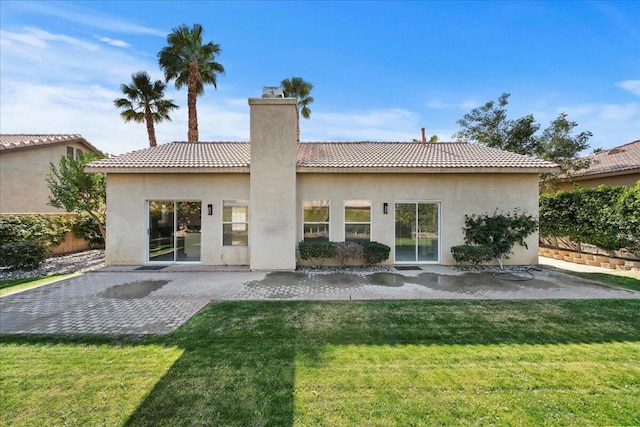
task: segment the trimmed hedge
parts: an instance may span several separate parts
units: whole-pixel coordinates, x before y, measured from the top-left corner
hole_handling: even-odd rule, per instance
[[[11,242],[0,245],[0,267],[7,267],[10,269],[34,269],[40,266],[46,259],[48,255],[48,249],[42,242],[34,240],[28,240],[20,242]]]
[[[490,261],[494,258],[494,254],[490,247],[483,245],[460,245],[451,247],[451,252],[456,263],[470,263],[474,265],[478,265],[484,262]]]
[[[344,265],[347,259],[354,259],[363,258],[366,265],[372,265],[380,263],[388,259],[391,247],[377,242],[365,242],[361,243],[353,242],[304,241],[298,243],[298,251],[302,260],[319,259],[335,259],[340,261]]]
[[[600,186],[596,188],[580,188],[570,191],[563,191],[553,194],[544,194],[540,196],[540,237],[568,238],[577,244],[586,243],[610,251],[624,248],[640,256],[640,181],[635,187],[611,186]]]

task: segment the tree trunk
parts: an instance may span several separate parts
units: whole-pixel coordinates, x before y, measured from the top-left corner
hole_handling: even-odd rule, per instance
[[[198,74],[197,63],[191,62],[189,65],[188,88],[188,142],[198,142],[199,138],[198,130],[197,107],[196,109],[197,88]]]
[[[145,118],[150,147],[156,147],[157,145],[154,126],[153,117],[151,110],[149,105],[145,105]]]

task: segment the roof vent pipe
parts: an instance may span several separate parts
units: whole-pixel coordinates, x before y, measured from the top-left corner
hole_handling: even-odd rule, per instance
[[[426,143],[426,139],[425,128],[423,128],[425,127],[421,128],[422,138],[422,145],[424,146]]]

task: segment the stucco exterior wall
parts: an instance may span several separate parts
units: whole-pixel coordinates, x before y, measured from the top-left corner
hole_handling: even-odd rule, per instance
[[[148,220],[147,201],[155,200],[202,201],[201,243],[201,261],[203,265],[249,265],[249,247],[237,246],[222,246],[222,200],[249,200],[249,174],[107,174],[107,225],[106,264],[111,265],[140,265],[147,262],[147,236]],[[213,215],[207,215],[207,204],[213,204]]]
[[[296,218],[296,161],[297,157],[296,136],[296,100],[289,98],[268,98],[264,99],[250,99],[251,166],[250,191],[251,199],[250,218],[252,239],[250,253],[250,265],[253,270],[294,270],[296,266],[296,232],[295,228]]]
[[[389,264],[394,263],[394,242],[395,236],[394,203],[400,201],[427,201],[440,203],[440,244],[441,264],[455,264],[450,252],[452,246],[464,244],[463,226],[465,214],[493,213],[496,209],[508,211],[518,208],[538,217],[538,174],[317,174],[299,173],[298,178],[297,209],[297,242],[303,239],[303,200],[330,200],[330,241],[344,241],[344,201],[356,199],[371,200],[371,239],[392,247]],[[538,233],[527,238],[528,250],[517,245],[514,255],[506,263],[511,265],[537,264],[538,250]],[[383,205],[388,202],[388,214],[383,214]]]
[[[630,187],[635,186],[638,181],[640,181],[640,173],[629,173],[631,174],[626,174],[607,176],[593,176],[592,178],[578,179],[574,182],[580,186],[586,188],[593,188],[601,185],[614,186],[628,186]],[[565,182],[558,185],[558,190],[571,191],[574,187],[573,183]]]
[[[0,151],[0,213],[65,213],[65,210],[52,207],[47,204],[50,193],[45,178],[49,172],[50,164],[58,165],[61,157],[66,156],[68,145],[85,152],[89,151],[83,144],[70,142],[72,143],[37,146],[23,149],[7,150]]]

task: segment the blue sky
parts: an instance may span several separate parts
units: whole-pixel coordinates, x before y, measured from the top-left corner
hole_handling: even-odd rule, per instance
[[[166,36],[176,25],[199,23],[205,28],[205,41],[213,41],[223,47],[219,59],[227,73],[198,100],[200,140],[249,140],[248,97],[260,97],[262,86],[275,86],[285,77],[300,76],[314,84],[311,119],[301,122],[302,141],[409,141],[420,136],[421,127],[447,141],[458,128],[456,122],[467,112],[504,92],[512,93],[508,110],[512,119],[531,113],[545,127],[562,111],[579,124],[578,131],[592,131],[591,147],[611,148],[640,138],[640,15],[640,2],[625,1],[373,2],[162,2],[158,1],[32,2],[0,1],[0,127],[1,133],[80,133],[104,151],[117,154],[148,146],[144,124],[124,123],[111,101],[120,96],[119,84],[130,82],[131,73],[145,69],[155,79],[162,78],[155,55],[166,43]],[[171,84],[166,94],[182,107],[173,116],[173,121],[156,125],[159,143],[187,139],[186,90],[176,91]]]

